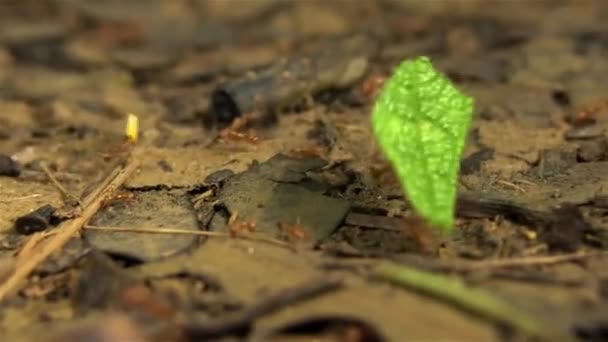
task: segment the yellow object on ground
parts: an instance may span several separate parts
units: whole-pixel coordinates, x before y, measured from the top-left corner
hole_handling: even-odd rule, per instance
[[[126,131],[126,136],[128,140],[129,141],[133,143],[137,143],[139,131],[139,123],[138,118],[135,114],[129,113],[127,118]]]

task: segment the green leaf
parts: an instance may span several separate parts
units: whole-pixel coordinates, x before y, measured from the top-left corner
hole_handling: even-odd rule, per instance
[[[434,69],[430,60],[426,57],[420,57],[416,59],[402,62],[397,68],[394,74],[386,83],[374,106],[372,117],[372,122],[374,133],[384,153],[395,169],[401,184],[409,200],[420,215],[430,224],[448,232],[453,229],[457,184],[460,161],[473,111],[473,99],[463,94],[443,75]]]

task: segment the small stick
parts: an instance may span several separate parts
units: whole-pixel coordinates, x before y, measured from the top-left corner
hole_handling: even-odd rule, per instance
[[[86,225],[82,228],[89,230],[94,230],[114,232],[123,232],[144,233],[165,234],[194,235],[214,237],[232,238],[233,236],[227,233],[184,229],[176,228],[158,228],[140,227],[136,228],[126,227],[97,226],[93,225]],[[283,247],[292,248],[291,244],[272,238],[259,236],[237,235],[234,237],[248,240],[265,242]]]
[[[99,194],[90,204],[84,207],[81,215],[70,221],[66,221],[57,228],[58,233],[53,237],[35,253],[21,264],[5,282],[0,285],[0,301],[1,301],[16,290],[35,268],[43,262],[53,253],[63,247],[98,211],[105,197],[110,194],[123,184],[139,165],[135,160],[131,160],[120,171],[116,177],[108,181],[104,181],[101,186],[103,190],[94,192]]]
[[[608,256],[608,252],[604,251],[596,252],[591,252],[580,251],[572,253],[557,255],[524,257],[514,258],[508,258],[489,260],[460,262],[429,262],[421,263],[415,259],[410,262],[418,267],[432,271],[443,271],[466,272],[480,270],[530,266],[551,265],[571,261],[580,260],[593,257]],[[323,263],[322,267],[348,268],[354,266],[374,266],[379,261],[371,259],[363,259],[361,260],[340,260],[339,262],[333,261]]]
[[[41,182],[47,180],[49,176],[45,172],[30,170],[22,170],[20,177],[25,180]],[[63,172],[56,172],[52,175],[59,181],[68,182],[79,182],[83,179],[78,174]]]
[[[38,232],[33,234],[16,254],[15,259],[17,267],[21,264],[26,260],[30,258],[35,251],[35,247],[42,241],[48,237],[56,234],[58,230],[50,230],[48,231]]]
[[[0,283],[4,281],[12,273],[15,268],[15,262],[14,258],[0,258]]]
[[[532,186],[536,186],[538,185],[533,182],[523,179],[516,179],[518,180],[513,180],[516,182]]]
[[[16,201],[25,200],[33,198],[41,197],[43,195],[39,194],[31,194],[33,195],[28,195],[24,196],[9,198],[4,198],[0,199],[1,204],[2,203],[7,202],[11,202]]]
[[[503,180],[499,180],[495,183],[501,184],[505,186],[510,187],[523,193],[527,192],[526,191],[524,188],[513,183]]]
[[[580,251],[572,253],[559,255],[541,256],[489,260],[463,263],[454,265],[454,268],[458,270],[466,270],[464,271],[494,268],[503,268],[523,266],[543,265],[547,265],[583,259],[596,256],[608,255],[606,252],[591,252]],[[452,268],[449,265],[448,268]]]
[[[68,192],[66,188],[59,182],[48,167],[45,162],[41,162],[40,165],[41,168],[48,178],[59,191],[66,200],[69,199],[73,200],[77,203],[82,207],[82,202],[76,197]]]
[[[106,190],[110,190],[110,185],[113,181],[123,170],[119,167],[112,169],[112,170],[107,177],[102,180],[100,184],[95,187],[88,195],[86,195],[82,202],[83,202],[83,207],[86,207],[92,204],[94,200],[100,197],[102,193],[106,192]],[[113,192],[116,189],[112,189]]]

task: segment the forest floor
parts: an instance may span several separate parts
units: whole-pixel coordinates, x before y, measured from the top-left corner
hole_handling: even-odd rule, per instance
[[[305,1],[173,0],[128,1],[24,0],[0,3],[0,331],[3,341],[84,341],[249,340],[385,341],[608,340],[608,3],[600,1]],[[371,132],[371,107],[382,82],[403,59],[429,55],[434,65],[476,100],[474,118],[461,164],[456,229],[450,237],[439,236],[418,222]],[[439,290],[426,281],[397,287],[378,274],[378,266],[388,263],[438,278]],[[140,135],[136,144],[124,142],[127,113],[138,116]],[[450,297],[448,284],[474,291]],[[495,301],[508,307],[494,312],[487,304]],[[476,307],[468,296],[488,299]]]

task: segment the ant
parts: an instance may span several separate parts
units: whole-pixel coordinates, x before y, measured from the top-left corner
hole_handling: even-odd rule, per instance
[[[257,144],[260,138],[252,134],[244,133],[228,129],[229,130],[224,130],[220,132],[219,137],[224,141],[245,141],[253,145]]]
[[[101,208],[105,208],[120,203],[131,203],[135,201],[137,197],[135,193],[134,192],[126,191],[121,191],[123,192],[119,192],[112,195],[106,195],[106,197],[102,200],[101,204]]]
[[[608,100],[604,100],[591,105],[585,106],[582,110],[577,113],[573,119],[573,124],[583,124],[595,122],[594,116],[599,112],[608,107]]]
[[[378,92],[382,87],[386,79],[386,77],[382,75],[377,74],[369,77],[364,81],[361,88],[363,93],[366,97],[371,98],[375,97]]]
[[[238,222],[238,213],[235,213],[230,216],[228,223],[228,232],[231,237],[235,237],[244,233],[255,233],[256,229],[256,223],[249,221]]]
[[[292,149],[289,153],[289,155],[295,158],[302,159],[312,157],[319,157],[324,154],[324,151],[322,147],[316,146],[309,146],[307,147],[298,148]]]
[[[292,242],[301,241],[306,239],[311,235],[308,229],[298,224],[292,224],[284,222],[279,222],[279,228],[281,232],[281,236],[286,240]]]
[[[400,227],[400,235],[402,239],[413,242],[420,253],[425,254],[435,254],[439,247],[440,238],[437,234],[437,228],[433,227],[427,222],[419,216],[415,216],[413,217],[409,217],[403,218]]]
[[[251,133],[245,133],[241,132],[249,123],[247,117],[241,117],[234,120],[231,125],[227,127],[219,132],[219,139],[223,141],[245,141],[253,145],[257,144],[259,141],[259,137]]]
[[[128,156],[131,152],[133,148],[133,143],[126,138],[119,144],[110,146],[106,152],[102,153],[102,157],[105,162],[109,162],[115,160],[119,160]]]

